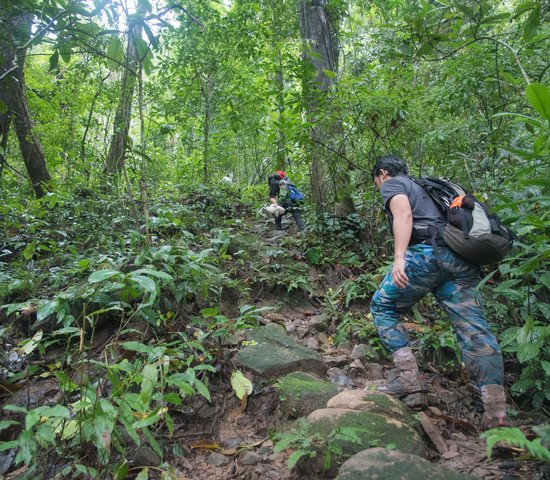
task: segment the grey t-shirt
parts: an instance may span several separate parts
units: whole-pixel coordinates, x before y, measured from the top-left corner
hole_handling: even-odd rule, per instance
[[[399,194],[403,194],[408,197],[412,212],[413,218],[413,224],[415,228],[423,226],[434,226],[438,225],[443,226],[447,222],[427,193],[415,182],[405,175],[399,175],[384,182],[381,186],[380,191],[386,212],[392,215],[389,206],[389,200]]]

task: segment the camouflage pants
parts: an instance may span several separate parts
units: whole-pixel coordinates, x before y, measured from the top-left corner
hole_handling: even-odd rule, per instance
[[[456,335],[463,360],[469,373],[477,382],[480,387],[489,384],[503,385],[503,360],[497,341],[485,318],[475,289],[480,280],[480,273],[478,268],[456,256],[449,248],[440,247],[440,263],[436,259],[432,246],[420,244],[409,247],[406,253],[406,271],[409,281],[406,288],[397,288],[392,281],[391,271],[387,274],[371,302],[371,310],[378,333],[383,343],[392,353],[408,345],[408,332],[400,322],[400,314],[409,311],[411,307],[428,293],[432,292],[447,312]]]

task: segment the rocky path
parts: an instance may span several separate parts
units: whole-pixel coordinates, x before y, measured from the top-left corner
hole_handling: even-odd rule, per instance
[[[484,441],[480,439],[477,427],[481,411],[474,390],[467,385],[453,385],[435,372],[425,378],[431,385],[430,394],[423,398],[413,394],[400,401],[369,389],[382,382],[386,373],[375,352],[367,345],[331,345],[321,326],[321,311],[305,307],[285,308],[279,313],[269,313],[261,319],[262,327],[247,334],[231,351],[231,362],[252,380],[255,389],[244,407],[226,385],[217,393],[224,397],[222,408],[218,399],[213,410],[197,405],[197,413],[206,417],[201,425],[187,425],[181,435],[187,455],[174,460],[184,478],[203,479],[262,479],[335,478],[342,480],[381,478],[392,479],[462,479],[475,478],[487,480],[548,479],[549,469],[536,462],[520,460],[522,452],[509,449],[496,450],[492,460],[487,459]],[[316,439],[292,471],[287,467],[293,448],[274,453],[273,432],[288,432],[278,436],[278,441],[296,438],[292,445],[296,450],[304,437]],[[324,470],[323,455],[327,448],[333,449],[330,468]],[[306,432],[299,418],[307,418],[311,425]],[[353,438],[341,440],[340,432]],[[525,418],[526,426],[534,421]],[[316,457],[307,456],[315,451]]]
[[[256,299],[258,306],[271,307],[271,311],[260,318],[258,328],[233,335],[219,353],[221,370],[209,378],[210,403],[200,396],[171,414],[174,421],[173,434],[166,432],[160,440],[165,455],[162,461],[146,443],[126,448],[131,473],[127,478],[135,478],[143,467],[148,469],[148,478],[168,478],[202,480],[244,479],[248,480],[335,479],[341,480],[372,479],[467,479],[502,480],[520,479],[541,480],[550,478],[549,467],[526,459],[525,452],[508,448],[497,450],[491,460],[486,457],[484,440],[480,439],[478,428],[482,406],[474,389],[463,381],[452,382],[433,368],[423,374],[431,392],[426,395],[410,395],[400,400],[376,392],[374,388],[392,373],[387,361],[370,345],[347,342],[335,345],[328,333],[330,320],[318,302],[298,291],[285,306],[268,295]],[[35,380],[23,391],[10,395],[9,403],[33,406],[57,402],[61,393],[53,379]],[[241,372],[252,383],[252,392],[243,399],[237,398],[229,377],[234,370]],[[529,426],[549,420],[526,413],[520,420],[524,432],[529,432]],[[107,343],[112,332],[106,328],[96,336],[98,343]],[[265,242],[276,244],[282,235],[278,233],[267,238]],[[18,471],[0,476],[0,480],[18,478]],[[0,468],[11,459],[0,455]],[[171,477],[160,475],[160,471],[171,472]]]

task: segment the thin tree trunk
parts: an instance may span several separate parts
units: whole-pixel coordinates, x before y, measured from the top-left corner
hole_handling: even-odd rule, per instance
[[[276,53],[276,62],[274,81],[276,88],[277,112],[277,119],[276,154],[276,167],[285,171],[287,167],[286,148],[286,133],[284,128],[285,112],[284,89],[284,74],[281,51],[281,9],[276,7],[278,2],[275,2],[272,11],[273,39],[273,48]]]
[[[32,14],[28,13],[12,16],[10,9],[3,4],[0,8],[0,53],[0,101],[5,111],[0,117],[0,128],[1,136],[0,145],[4,151],[7,143],[7,137],[12,121],[18,139],[21,153],[26,169],[36,195],[39,198],[45,195],[51,177],[47,168],[41,143],[34,130],[34,126],[27,102],[24,69],[26,54],[26,49],[17,45],[25,45],[30,38],[32,19]]]
[[[114,123],[114,132],[110,144],[106,162],[105,171],[109,174],[113,174],[118,173],[124,169],[126,152],[128,144],[128,140],[131,118],[133,97],[136,81],[136,73],[141,62],[136,45],[137,39],[141,38],[143,28],[141,21],[131,20],[128,29],[128,39],[126,61],[126,67],[123,71],[122,78],[121,92],[118,106],[116,111]],[[144,8],[138,2],[137,16],[141,13]]]
[[[303,58],[311,63],[315,69],[315,78],[303,78],[303,88],[308,116],[314,126],[310,133],[311,144],[309,150],[311,165],[312,195],[318,212],[329,212],[341,215],[346,215],[354,211],[353,203],[346,189],[349,184],[347,172],[339,164],[339,157],[332,152],[342,153],[343,147],[335,147],[335,138],[341,131],[341,125],[338,120],[326,121],[324,117],[330,117],[330,106],[327,101],[327,95],[334,86],[338,68],[338,56],[337,19],[331,18],[326,0],[301,0],[298,5],[303,49]]]

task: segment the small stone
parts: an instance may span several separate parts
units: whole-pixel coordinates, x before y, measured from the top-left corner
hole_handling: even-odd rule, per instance
[[[320,343],[325,345],[329,345],[330,341],[329,343],[328,335],[324,332],[320,332],[318,336],[318,339]]]
[[[434,406],[430,406],[429,408],[428,406],[427,412],[431,417],[435,417],[435,418],[439,417],[443,415],[441,411],[441,410]]]
[[[296,333],[298,337],[299,338],[303,338],[309,331],[309,329],[307,325],[306,325],[301,324],[296,327]]]
[[[251,465],[255,465],[259,463],[261,459],[259,455],[255,452],[251,451],[242,451],[239,455],[238,459],[240,464],[249,466]]]
[[[401,400],[403,403],[413,410],[418,410],[427,407],[427,399],[425,393],[414,393],[416,394],[405,395]]]
[[[288,322],[284,324],[287,333],[290,335],[294,334],[295,331],[296,333],[296,326],[295,324],[291,322]]]
[[[265,440],[261,445],[262,447],[269,448],[273,448],[274,445],[272,440]]]
[[[372,347],[368,345],[362,344],[357,344],[353,349],[350,356],[354,359],[380,360],[380,356],[376,350]]]
[[[328,356],[323,356],[323,360],[327,367],[337,367],[342,366],[347,364],[350,358],[346,355],[341,355],[337,356],[331,355],[326,355]]]
[[[327,370],[327,374],[331,382],[341,386],[349,386],[353,385],[353,381],[345,374],[343,370],[338,368],[334,367]]]
[[[365,367],[361,361],[362,360],[357,359],[350,363],[350,368],[354,369],[361,372],[364,372],[365,368]]]
[[[493,472],[487,469],[482,467],[478,467],[473,470],[472,473],[473,474],[481,478],[488,478],[492,476],[493,474]]]
[[[343,354],[350,355],[352,351],[353,347],[353,344],[349,341],[344,341],[338,345],[338,352]]]
[[[453,432],[452,434],[451,432],[450,438],[453,440],[466,440],[467,438],[463,433],[459,432]]]
[[[285,316],[279,313],[271,312],[272,313],[267,313],[264,317],[264,318],[273,322],[280,323],[284,323],[287,319]]]
[[[161,459],[150,447],[146,446],[139,446],[132,454],[131,463],[135,466],[144,467],[151,466],[158,467],[161,463]]]
[[[364,363],[365,375],[365,379],[370,380],[380,380],[384,378],[384,371],[383,367],[379,364],[375,363]]]
[[[207,463],[213,466],[218,467],[228,464],[230,462],[230,458],[218,453],[214,452],[209,455],[206,459],[206,463]]]
[[[216,414],[216,408],[213,406],[206,404],[197,412],[197,413],[200,418],[202,419],[206,419],[210,418]]]
[[[326,328],[326,322],[323,316],[321,315],[314,315],[316,316],[312,316],[309,320],[308,323],[311,329],[318,332],[323,332]]]
[[[308,348],[313,349],[315,350],[319,348],[319,344],[318,340],[314,337],[309,337],[305,340],[304,345]]]

